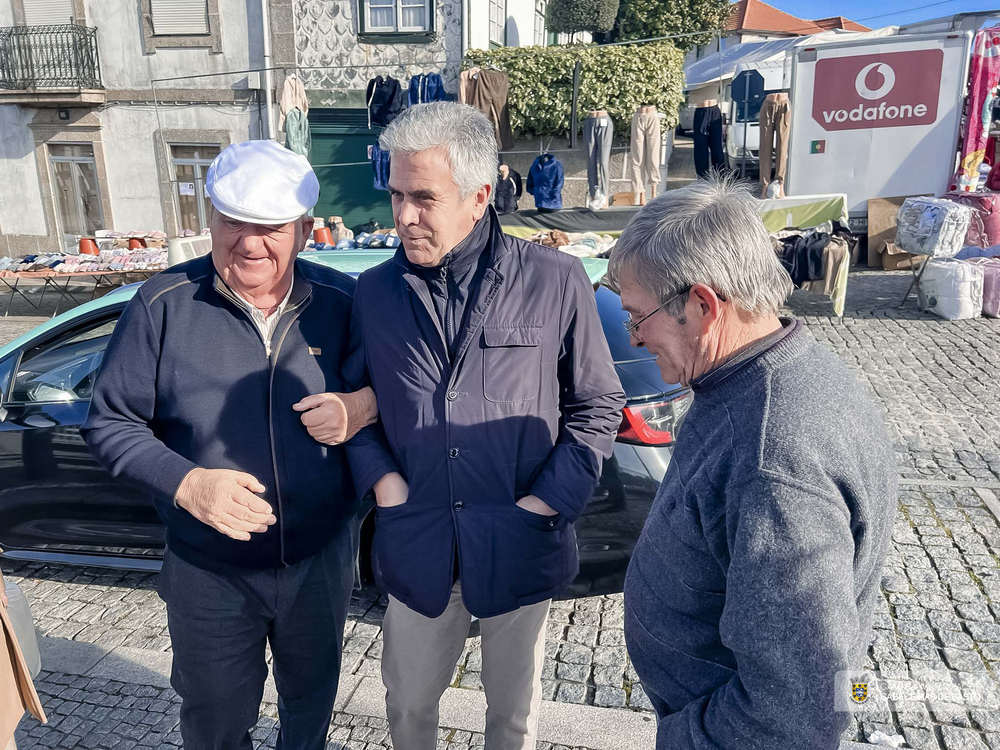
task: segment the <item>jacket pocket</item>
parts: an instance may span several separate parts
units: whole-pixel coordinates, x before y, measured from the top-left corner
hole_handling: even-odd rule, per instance
[[[483,328],[484,344],[484,395],[486,400],[496,403],[509,403],[533,400],[538,397],[540,382],[542,328],[522,326],[506,328]]]
[[[548,516],[535,513],[515,504],[515,515],[530,528],[547,533],[551,533],[562,528],[566,522],[565,517],[560,514]]]

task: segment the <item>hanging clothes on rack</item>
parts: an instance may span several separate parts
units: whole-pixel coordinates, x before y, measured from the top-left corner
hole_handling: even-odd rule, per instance
[[[284,81],[279,102],[279,108],[280,112],[278,126],[279,130],[285,129],[284,122],[289,112],[294,109],[298,109],[307,117],[309,109],[308,99],[304,85],[296,73],[292,73]]]
[[[633,187],[634,193],[645,193],[645,185],[648,184],[653,194],[661,180],[659,165],[662,137],[659,113],[654,105],[643,105],[634,113],[631,123],[630,159],[632,172]]]
[[[790,124],[791,120],[790,101],[787,93],[780,92],[767,95],[762,103],[758,118],[760,138],[759,159],[759,168],[762,198],[768,197],[768,185],[773,181],[778,186],[777,195],[772,197],[783,198],[786,174]],[[772,178],[772,152],[774,157],[774,172]]]
[[[977,190],[979,179],[979,168],[984,159],[986,144],[993,118],[993,110],[997,97],[997,89],[1000,82],[1000,59],[996,52],[1000,45],[1000,27],[995,26],[977,31],[974,42],[970,68],[968,102],[961,147],[959,168],[954,185],[958,190],[968,192]]]
[[[708,100],[695,110],[693,125],[694,157],[697,176],[701,178],[705,177],[711,169],[721,171],[724,166],[724,158],[722,142],[723,118],[716,100]]]
[[[387,126],[404,110],[404,101],[400,81],[390,76],[377,76],[369,81],[367,88],[366,97],[369,129],[372,125]]]
[[[495,206],[498,213],[502,215],[513,213],[518,210],[517,200],[522,196],[522,183],[520,174],[506,165],[500,165],[499,170],[499,175],[495,192]]]
[[[285,147],[297,154],[308,157],[311,149],[311,133],[308,119],[305,113],[296,106],[288,112],[285,118],[284,127],[286,135],[285,142]]]
[[[514,148],[514,139],[510,123],[508,103],[509,79],[506,73],[495,69],[474,67],[462,72],[460,76],[460,100],[478,109],[489,117],[493,124],[498,145],[501,150],[509,150]]]
[[[388,183],[390,171],[390,153],[380,148],[377,140],[371,147],[371,161],[373,169],[373,187],[378,190],[388,190]]]
[[[446,94],[442,77],[436,73],[416,74],[410,80],[408,90],[408,102],[410,106],[414,104],[445,100]]]
[[[543,153],[535,159],[529,171],[525,187],[528,193],[534,196],[536,208],[540,211],[549,211],[562,209],[563,205],[561,193],[564,183],[564,169],[562,164],[552,153]]]
[[[587,169],[589,193],[588,207],[595,210],[606,207],[609,199],[609,175],[610,157],[614,132],[613,123],[606,110],[592,110],[585,120],[583,130],[585,151],[587,158]]]

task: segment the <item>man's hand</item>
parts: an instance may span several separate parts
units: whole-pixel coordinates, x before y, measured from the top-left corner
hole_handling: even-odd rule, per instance
[[[404,504],[408,498],[408,484],[398,472],[392,472],[382,477],[373,487],[376,497],[376,502],[379,507],[388,508]]]
[[[250,474],[231,470],[214,470],[195,468],[186,475],[176,491],[175,502],[197,519],[233,539],[244,541],[250,540],[252,533],[262,533],[277,521],[270,505],[253,493],[265,492],[265,487]]]
[[[528,495],[517,501],[516,505],[527,511],[544,516],[553,516],[559,514],[539,498],[533,495]]]
[[[371,388],[367,387],[354,393],[326,393],[311,395],[292,406],[295,411],[302,412],[301,420],[310,435],[318,442],[329,445],[338,445],[349,440],[359,431],[377,420],[377,401]]]

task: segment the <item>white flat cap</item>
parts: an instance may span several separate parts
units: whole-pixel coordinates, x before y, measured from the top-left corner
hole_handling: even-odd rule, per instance
[[[300,218],[315,206],[319,193],[318,180],[307,158],[291,151],[271,140],[251,140],[228,146],[213,160],[206,178],[206,189],[214,207],[221,213],[235,220],[261,225],[282,225]]]

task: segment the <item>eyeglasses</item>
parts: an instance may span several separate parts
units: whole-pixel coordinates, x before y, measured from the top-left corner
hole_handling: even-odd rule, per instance
[[[626,319],[622,321],[622,325],[630,336],[634,336],[642,323],[654,315],[675,300],[690,291],[692,287],[689,286],[674,295],[653,310],[636,321],[633,321],[629,312]],[[720,301],[726,302],[726,297],[716,291],[716,295]]]

